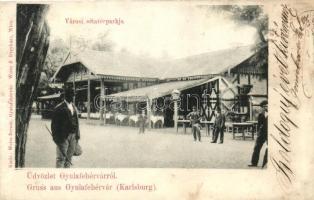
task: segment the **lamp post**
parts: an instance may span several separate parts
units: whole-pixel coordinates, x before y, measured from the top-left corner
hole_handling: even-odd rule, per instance
[[[171,96],[174,103],[174,116],[173,114],[174,126],[175,130],[177,130],[178,122],[178,102],[180,98],[180,91],[175,89],[175,90],[172,91]]]

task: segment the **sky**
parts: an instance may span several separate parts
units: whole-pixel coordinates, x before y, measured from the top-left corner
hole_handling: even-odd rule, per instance
[[[51,5],[47,15],[47,19],[51,32],[51,39],[60,37],[66,41],[71,36],[83,37],[93,40],[100,34],[109,31],[108,39],[114,44],[114,51],[126,50],[137,55],[144,55],[159,58],[179,58],[217,50],[253,44],[256,40],[256,29],[247,25],[241,25],[230,19],[230,13],[213,11],[190,3],[181,4],[165,2],[134,2],[132,3],[71,3],[60,3]],[[123,20],[124,24],[119,25],[91,24],[66,24],[66,18],[77,19],[77,20],[100,19],[104,20],[117,18]]]

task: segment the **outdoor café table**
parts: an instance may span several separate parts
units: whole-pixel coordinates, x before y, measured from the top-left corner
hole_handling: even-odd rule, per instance
[[[210,130],[210,126],[213,125],[213,122],[207,121],[201,121],[200,123],[205,125],[206,134],[209,135]],[[178,125],[181,124],[183,125],[184,133],[186,133],[186,129],[188,125],[189,123],[190,125],[190,120],[178,120]],[[179,126],[177,126],[177,131],[178,133]]]
[[[209,137],[210,133],[210,126],[213,126],[214,122],[208,121],[200,121],[202,122],[200,123],[205,125],[206,135],[208,135]]]
[[[187,126],[190,122],[190,120],[186,120],[182,119],[180,120],[179,121],[178,119],[177,124],[178,125],[182,123],[183,125],[184,133],[186,133],[186,128]],[[178,130],[179,126],[177,126],[177,131],[178,133]]]
[[[241,122],[237,123],[232,123],[232,127],[233,139],[235,139],[235,134],[238,133],[242,133],[242,137],[244,141],[245,139],[245,132],[250,133],[249,130],[251,130],[252,138],[253,141],[254,139],[254,134],[253,129],[252,131],[254,125],[253,123],[245,122]],[[237,132],[235,131],[237,128]]]
[[[247,121],[245,122],[252,123],[253,130],[251,130],[255,133],[257,133],[257,126],[258,122],[256,121]]]

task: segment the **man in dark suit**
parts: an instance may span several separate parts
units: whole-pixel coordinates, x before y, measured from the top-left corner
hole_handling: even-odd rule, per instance
[[[251,160],[251,164],[247,166],[252,167],[256,167],[258,163],[259,159],[260,151],[264,143],[267,142],[267,131],[268,125],[267,121],[268,117],[267,113],[268,111],[268,103],[266,99],[265,101],[261,102],[260,107],[261,105],[262,110],[258,117],[258,123],[257,127],[258,129],[258,133],[256,141],[254,148],[253,154]],[[265,166],[265,165],[267,161],[267,149],[264,156],[263,166]]]
[[[77,110],[72,102],[73,100],[74,93],[72,89],[66,88],[64,94],[64,101],[55,107],[52,117],[51,126],[52,133],[53,139],[57,146],[57,150],[56,167],[59,168],[69,168],[71,164],[71,160],[76,148],[77,142],[80,138],[79,125]]]
[[[213,137],[211,143],[217,143],[218,137],[220,134],[220,142],[218,143],[222,144],[224,139],[224,135],[225,121],[225,117],[223,113],[222,115],[220,108],[217,108],[216,112],[215,123],[214,121]]]

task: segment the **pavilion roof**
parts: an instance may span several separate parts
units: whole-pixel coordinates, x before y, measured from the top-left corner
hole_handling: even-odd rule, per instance
[[[164,79],[186,77],[201,76],[221,73],[236,66],[254,54],[252,50],[251,46],[240,46],[240,47],[204,53],[183,58],[171,60],[160,60],[153,58],[142,56],[136,56],[127,52],[107,52],[87,50],[76,54],[72,53],[69,59],[67,59],[63,66],[58,69],[53,78],[59,77],[67,77],[61,74],[64,73],[70,74],[69,73],[74,64],[80,63],[94,74],[99,76],[124,77],[149,78]]]

